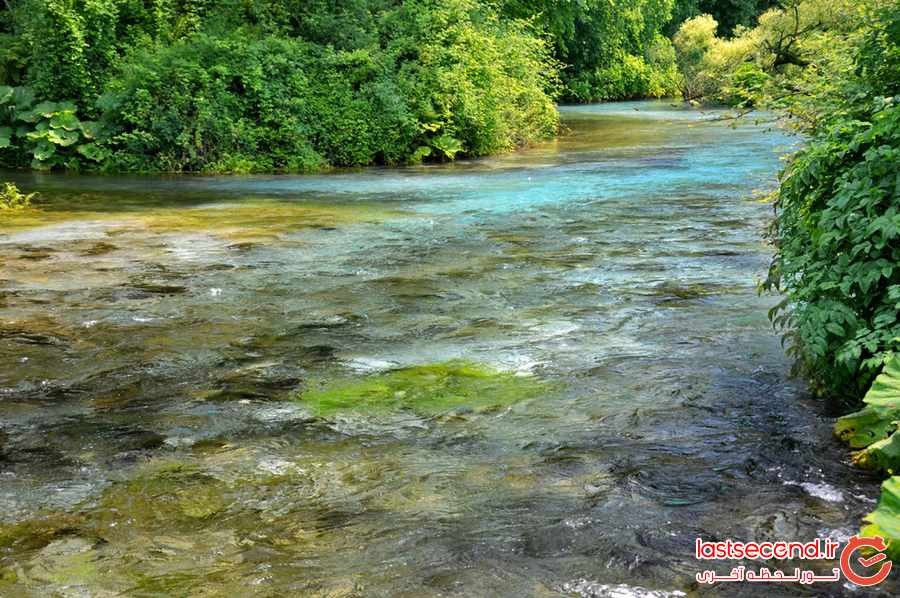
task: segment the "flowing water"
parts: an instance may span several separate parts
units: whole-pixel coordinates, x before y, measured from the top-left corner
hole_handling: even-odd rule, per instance
[[[5,174],[26,191],[40,191],[40,210],[5,218],[0,239],[0,596],[661,596],[697,593],[694,539],[845,539],[872,506],[877,484],[846,464],[846,451],[830,437],[830,421],[788,374],[789,364],[765,316],[775,298],[756,294],[771,253],[761,239],[772,208],[760,196],[774,186],[780,155],[793,140],[765,125],[717,120],[717,114],[645,102],[562,108],[569,132],[555,142],[505,157],[447,165],[340,172],[317,176],[137,178]],[[745,586],[741,595],[851,594],[852,587]]]

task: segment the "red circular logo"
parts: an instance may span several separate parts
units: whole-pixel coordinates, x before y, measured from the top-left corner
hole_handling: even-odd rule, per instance
[[[877,585],[886,579],[892,568],[892,563],[883,552],[887,548],[884,539],[878,536],[862,537],[857,535],[852,537],[841,552],[840,561],[841,571],[847,580],[862,587]],[[877,553],[867,558],[859,557],[855,560],[864,568],[867,569],[881,563],[881,567],[874,574],[858,574],[851,566],[851,557],[853,553],[862,548],[874,549]]]

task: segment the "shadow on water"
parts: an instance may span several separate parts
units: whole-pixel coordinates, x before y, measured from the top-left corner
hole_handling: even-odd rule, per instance
[[[562,108],[570,132],[559,140],[508,156],[441,166],[353,171],[306,177],[84,177],[12,175],[23,189],[41,192],[41,208],[0,224],[0,594],[65,595],[457,596],[492,595],[671,596],[697,593],[694,538],[758,540],[850,536],[875,495],[875,481],[847,466],[824,413],[787,374],[789,365],[764,316],[773,299],[755,292],[770,255],[760,238],[771,209],[757,197],[773,185],[779,154],[792,140],[748,121],[732,126],[711,115],[652,102]],[[740,588],[747,595],[841,594],[846,587],[798,588]]]

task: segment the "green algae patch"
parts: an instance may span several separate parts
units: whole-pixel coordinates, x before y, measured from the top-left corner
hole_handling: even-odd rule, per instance
[[[106,223],[116,234],[145,230],[155,233],[209,233],[237,243],[270,239],[287,233],[309,229],[328,229],[362,223],[379,223],[389,218],[403,216],[403,212],[374,205],[358,204],[349,205],[253,199],[212,205],[183,207],[173,206],[156,206],[144,209],[55,209],[54,205],[41,209],[6,210],[0,215],[0,232],[12,233],[41,227],[86,221]]]
[[[502,407],[522,400],[539,396],[547,390],[546,384],[532,377],[525,377],[498,371],[482,365],[459,361],[413,366],[394,370],[360,379],[337,380],[301,393],[298,398],[318,416],[327,416],[344,411],[359,411],[369,413],[382,413],[408,410],[424,416],[433,416],[461,409],[481,411]]]
[[[136,215],[141,223],[155,232],[208,232],[236,242],[263,239],[305,229],[328,229],[360,223],[378,223],[398,213],[368,205],[335,205],[259,200],[231,204],[176,210],[154,210]]]
[[[59,539],[78,532],[84,524],[83,520],[79,515],[63,513],[49,513],[15,523],[0,523],[0,550],[8,551],[12,550],[25,551],[39,549]]]
[[[0,232],[15,232],[52,225],[84,217],[83,213],[68,211],[56,211],[52,212],[31,208],[27,208],[19,210],[8,210],[0,211]]]
[[[225,483],[199,471],[193,467],[175,463],[150,466],[130,480],[113,485],[104,492],[93,519],[108,536],[109,524],[127,520],[132,527],[147,528],[165,527],[173,522],[188,524],[205,520],[224,511],[229,503],[228,495],[229,489]]]

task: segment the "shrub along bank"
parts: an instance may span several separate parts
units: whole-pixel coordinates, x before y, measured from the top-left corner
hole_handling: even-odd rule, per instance
[[[331,166],[419,163],[508,151],[554,135],[559,124],[553,101],[586,101],[673,96],[680,88],[675,50],[668,37],[680,21],[705,11],[717,16],[719,33],[728,34],[735,25],[750,25],[771,0],[7,0],[0,5],[0,167],[114,171],[220,172],[305,171]]]
[[[762,13],[755,28],[738,29],[732,38],[717,37],[715,20],[706,15],[687,20],[674,36],[685,98],[727,102],[743,108],[759,107],[779,110],[789,124],[808,135],[804,148],[791,157],[782,175],[775,203],[775,220],[770,234],[777,250],[764,287],[782,293],[784,300],[771,311],[772,322],[782,330],[791,355],[816,394],[838,401],[847,409],[865,408],[839,420],[834,432],[851,445],[857,464],[893,476],[883,486],[882,498],[863,531],[886,535],[893,557],[900,557],[900,421],[900,144],[900,4],[878,0],[789,0],[784,7]]]
[[[337,2],[289,0],[17,0],[3,13],[5,34],[0,37],[0,72],[6,85],[0,86],[0,165],[11,167],[86,169],[113,171],[221,172],[302,171],[333,165],[395,164],[489,154],[513,149],[556,134],[558,119],[553,100],[558,85],[557,66],[547,46],[522,20],[501,19],[492,7],[469,0],[342,0]]]

